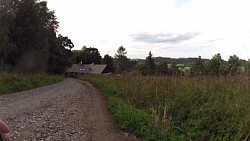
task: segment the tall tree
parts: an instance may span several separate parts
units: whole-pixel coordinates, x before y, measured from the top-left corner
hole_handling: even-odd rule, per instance
[[[219,72],[221,76],[222,75],[227,76],[229,73],[229,65],[227,61],[222,60],[222,63],[221,63]]]
[[[113,58],[107,54],[106,54],[102,60],[103,65],[104,64],[107,64],[107,68],[109,69],[109,72],[113,72],[114,70],[113,62]]]
[[[18,9],[15,20],[15,26],[11,34],[11,37],[17,48],[15,53],[13,54],[14,56],[13,64],[17,66],[19,69],[27,71],[43,71],[47,70],[49,55],[50,46],[49,41],[49,37],[51,32],[55,33],[58,26],[58,22],[56,21],[56,17],[54,16],[54,12],[49,11],[47,6],[47,2],[43,1],[29,0],[22,0],[18,6],[17,10]]]
[[[222,59],[220,53],[216,53],[218,54],[213,55],[212,59],[209,61],[209,71],[211,75],[219,75],[220,73],[220,67],[222,63],[223,60]]]
[[[83,46],[81,50],[75,50],[73,51],[74,57],[74,63],[80,64],[78,63],[82,62],[84,64],[92,64],[92,63],[96,64],[100,64],[102,61],[102,57],[101,57],[98,49],[97,48],[93,48],[93,47],[88,48],[85,46]]]
[[[53,73],[63,73],[67,67],[71,67],[70,66],[73,62],[73,54],[70,49],[74,47],[74,46],[70,39],[67,38],[69,37],[63,37],[60,33],[58,37],[54,36],[51,36],[49,42],[51,46],[50,49],[49,53],[48,68],[48,72]]]
[[[82,63],[87,64],[92,64],[92,63],[96,64],[100,64],[102,60],[102,58],[100,54],[98,49],[96,48],[90,47],[88,48],[83,48],[82,50],[81,59]]]
[[[167,75],[168,73],[168,65],[166,61],[161,61],[156,67],[156,73],[159,75]]]
[[[197,75],[201,75],[205,73],[205,66],[203,65],[205,65],[203,60],[202,59],[200,55],[199,57],[194,60],[192,64],[191,71],[192,74]]]
[[[235,55],[232,56],[231,55],[228,61],[229,69],[229,73],[232,75],[234,75],[240,72],[240,67],[241,65],[239,57]]]
[[[50,11],[47,6],[47,2],[38,0],[1,0],[0,3],[0,63],[6,63],[13,66],[17,67],[18,69],[30,72],[39,71],[46,71],[48,67],[50,67],[58,65],[67,64],[71,53],[71,49],[73,46],[73,44],[68,37],[64,37],[60,35],[57,38],[56,34],[58,26],[58,23],[54,14],[54,11]],[[65,62],[63,63],[57,63],[59,62]]]
[[[148,57],[147,55],[146,59],[146,63],[145,61],[146,69],[148,74],[154,74],[155,72],[155,61],[151,52],[150,50]]]
[[[121,45],[118,49],[116,54],[115,55],[115,64],[116,70],[117,72],[121,72],[127,69],[128,64],[129,60],[126,55],[127,51],[126,53],[126,48],[125,48],[122,46]]]
[[[15,52],[16,48],[16,47],[11,38],[10,39],[11,32],[13,28],[15,23],[14,23],[16,15],[17,7],[19,1],[13,0],[0,0],[0,65],[3,64],[12,64],[13,56],[13,52]]]
[[[67,48],[71,50],[74,46],[74,45],[70,39],[66,36],[65,37],[60,34],[59,33],[58,39],[60,43],[60,46],[64,46],[62,47]]]

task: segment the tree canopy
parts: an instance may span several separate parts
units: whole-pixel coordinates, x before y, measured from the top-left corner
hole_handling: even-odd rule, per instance
[[[81,50],[77,50],[73,51],[74,56],[75,60],[74,58],[74,63],[75,63],[79,64],[80,62],[84,64],[92,64],[92,63],[96,64],[100,64],[102,62],[102,58],[100,54],[98,49],[93,47],[86,48],[88,47],[84,46],[83,46]]]
[[[115,55],[115,67],[117,72],[121,72],[125,70],[126,70],[127,67],[128,69],[129,60],[126,55],[127,51],[126,53],[126,48],[125,48],[122,46],[121,45],[118,49],[116,54]]]
[[[47,1],[29,0],[1,0],[0,9],[0,63],[9,65],[21,70],[29,72],[43,71],[47,71],[52,72],[56,70],[56,67],[60,67],[64,66],[64,69],[70,65],[71,55],[70,51],[74,46],[70,39],[68,37],[60,35],[57,36],[57,29],[59,26],[54,11],[50,11],[47,6]]]

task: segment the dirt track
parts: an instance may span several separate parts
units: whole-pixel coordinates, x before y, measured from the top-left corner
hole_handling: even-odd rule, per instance
[[[134,140],[125,133],[117,130],[112,125],[110,116],[106,108],[104,97],[89,83],[73,79],[68,78],[60,83],[36,89],[8,95],[0,96],[0,118],[7,122],[11,129],[11,140],[24,141],[34,141],[38,140],[51,141],[130,141]]]

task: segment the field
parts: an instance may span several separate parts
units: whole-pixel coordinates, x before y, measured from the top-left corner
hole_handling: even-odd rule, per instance
[[[127,74],[122,76],[117,76],[113,75],[107,76],[100,76],[84,75],[80,79],[88,81],[95,85],[105,96],[115,123],[120,128],[135,135],[142,140],[227,140],[233,140],[237,141],[242,140],[246,137],[250,130],[250,93],[250,78],[241,76],[224,78],[214,77],[156,77],[142,76],[134,74]]]
[[[8,72],[0,71],[0,95],[10,93],[22,91],[35,88],[40,87],[47,85],[48,85],[62,81],[63,81],[63,77],[59,76],[50,76],[43,73],[37,74],[26,74],[14,72]]]

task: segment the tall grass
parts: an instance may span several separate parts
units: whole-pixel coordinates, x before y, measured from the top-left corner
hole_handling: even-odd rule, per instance
[[[40,87],[58,82],[63,81],[63,77],[57,76],[50,76],[46,74],[42,73],[38,74],[26,74],[14,72],[10,72],[0,71],[0,95],[10,93],[22,91],[34,88]]]
[[[125,75],[123,76],[83,76],[82,79],[92,82],[96,86],[105,94],[115,121],[119,127],[132,133],[144,140],[234,140],[236,141],[244,139],[250,130],[250,86],[250,82],[248,77],[232,77],[228,78],[208,77],[199,77],[193,78],[185,77],[181,78],[177,77],[150,77],[135,75]]]

